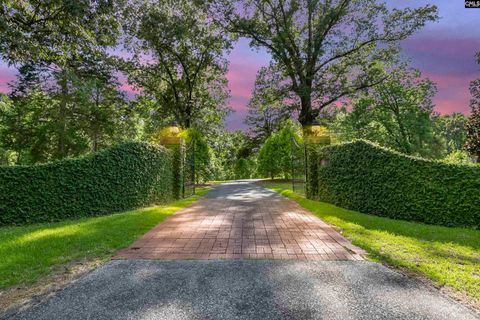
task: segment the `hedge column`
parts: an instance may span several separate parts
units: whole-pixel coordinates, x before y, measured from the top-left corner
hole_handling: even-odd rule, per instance
[[[305,194],[307,198],[311,199],[313,195],[317,195],[318,184],[313,182],[317,181],[317,169],[318,171],[316,153],[315,151],[317,146],[324,145],[330,145],[331,141],[331,138],[327,128],[323,126],[320,126],[319,122],[315,122],[310,125],[303,126],[303,133],[305,148],[305,168],[306,166],[305,175]]]
[[[161,138],[160,142],[163,146],[172,151],[173,155],[173,196],[177,199],[182,198],[184,194],[183,171],[184,147],[184,140],[180,136],[180,129],[176,123],[172,123],[172,125],[166,128],[166,130]]]

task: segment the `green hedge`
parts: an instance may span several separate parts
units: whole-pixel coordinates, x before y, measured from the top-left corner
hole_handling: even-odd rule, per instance
[[[408,156],[380,147],[369,142],[359,140],[353,142],[325,147],[310,152],[309,171],[309,197],[350,209],[376,215],[393,218],[447,226],[459,226],[480,229],[480,168],[475,166],[447,164]]]
[[[102,215],[168,201],[174,198],[173,153],[165,148],[142,143],[135,143],[131,142],[78,159],[63,160],[44,165],[28,166],[0,167],[0,225],[21,224],[37,222],[47,222],[87,216]]]

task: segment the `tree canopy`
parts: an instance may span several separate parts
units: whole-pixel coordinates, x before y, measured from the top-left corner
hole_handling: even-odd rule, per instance
[[[299,140],[297,136],[297,131],[293,124],[287,125],[277,132],[271,135],[265,142],[259,152],[258,157],[258,170],[261,175],[265,177],[269,177],[272,179],[278,176],[282,176],[287,179],[290,176],[292,168],[292,155],[293,139]]]
[[[258,71],[251,99],[248,105],[248,113],[245,119],[245,123],[249,126],[250,133],[256,142],[262,143],[275,132],[281,128],[282,123],[291,117],[291,112],[290,108],[285,106],[288,93],[281,85],[283,80],[273,64],[268,67],[263,67]]]
[[[389,63],[396,56],[398,41],[405,39],[421,28],[429,21],[437,20],[437,8],[429,5],[415,9],[410,8],[389,10],[386,5],[375,0],[247,0],[232,2],[226,1],[219,7],[228,28],[240,36],[249,38],[253,47],[264,48],[270,52],[274,61],[280,66],[283,73],[290,81],[290,88],[299,101],[299,122],[303,125],[311,124],[317,117],[323,108],[359,90],[371,87],[383,81],[378,67]]]
[[[480,162],[480,78],[471,83],[470,90],[472,97],[470,104],[471,110],[471,114],[468,121],[466,125],[467,135],[467,139],[464,146],[466,151],[473,155],[477,157],[477,162]],[[477,56],[478,57],[478,61],[480,64],[480,51]]]
[[[410,70],[402,66],[390,74],[387,80],[362,94],[352,101],[352,110],[345,118],[345,125],[339,131],[347,136],[344,138],[364,138],[395,149],[403,153],[430,156],[439,149],[435,147],[440,142],[435,135],[433,130],[434,112],[432,99],[436,92],[436,87],[430,80],[422,78],[419,70]]]
[[[230,46],[230,38],[214,20],[210,19],[207,6],[200,1],[175,0],[159,1],[152,0],[131,5],[127,10],[125,28],[127,32],[126,49],[133,53],[127,68],[129,81],[137,86],[147,95],[155,99],[156,106],[163,114],[172,116],[184,128],[194,127],[201,130],[215,123],[220,123],[229,111],[225,101],[229,95],[226,87],[227,83],[225,76],[228,64],[224,57],[224,53]]]

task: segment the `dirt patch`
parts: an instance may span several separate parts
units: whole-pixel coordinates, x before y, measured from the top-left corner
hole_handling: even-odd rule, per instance
[[[469,296],[465,293],[454,289],[448,286],[443,286],[439,288],[440,292],[441,292],[446,295],[452,299],[461,303],[465,305],[471,309],[479,315],[480,315],[480,301],[479,299],[475,299]]]
[[[30,307],[46,297],[53,295],[64,288],[69,284],[102,264],[107,260],[102,260],[84,260],[78,261],[62,266],[52,274],[41,279],[37,283],[26,285],[18,285],[0,291],[0,317],[15,313],[22,310]]]
[[[480,315],[480,299],[476,299],[470,296],[465,293],[446,285],[439,285],[435,283],[430,279],[420,274],[402,267],[397,267],[387,264],[389,263],[382,262],[383,265],[404,275],[414,279],[420,282],[431,290],[438,291],[443,295],[459,303],[464,305],[470,309],[477,314]]]

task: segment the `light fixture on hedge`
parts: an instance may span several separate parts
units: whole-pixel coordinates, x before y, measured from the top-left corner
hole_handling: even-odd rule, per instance
[[[331,144],[331,138],[330,133],[327,127],[321,126],[319,122],[316,120],[309,125],[303,126],[303,132],[304,140],[306,144],[322,145],[327,145]]]
[[[171,124],[162,130],[160,139],[160,143],[167,146],[170,145],[178,145],[182,144],[182,139],[180,135],[181,131],[176,121],[172,121]]]
[[[178,125],[176,121],[172,121],[169,126],[162,129],[160,133],[160,144],[164,146],[173,152],[173,176],[174,186],[173,191],[174,197],[178,199],[185,197],[185,185],[184,170],[185,154],[184,141],[181,134],[181,129]]]
[[[307,198],[310,197],[311,193],[310,186],[309,188],[308,184],[310,173],[309,171],[310,153],[314,152],[315,146],[327,145],[331,144],[331,139],[329,131],[327,127],[323,126],[315,119],[311,124],[303,126],[304,152],[305,179],[306,183],[305,187],[305,191]],[[294,184],[294,179],[292,179],[292,180]]]

